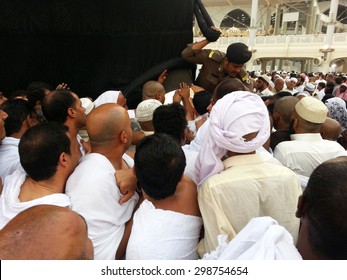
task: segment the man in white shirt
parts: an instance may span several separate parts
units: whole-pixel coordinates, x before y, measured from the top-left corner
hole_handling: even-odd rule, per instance
[[[76,138],[69,139],[69,134],[66,126],[53,122],[35,126],[27,130],[21,138],[18,149],[21,163],[24,170],[17,170],[5,178],[3,189],[0,200],[0,229],[19,213],[35,205],[46,204],[64,207],[70,207],[71,203],[70,198],[64,193],[66,181],[77,165],[80,158],[79,147]]]
[[[39,123],[35,110],[29,105],[28,101],[21,99],[16,99],[14,100],[10,100],[2,105],[3,110],[7,113],[8,117],[5,122],[5,128],[7,137],[2,140],[2,144],[0,147],[0,177],[4,178],[8,175],[12,174],[15,170],[22,169],[20,162],[18,150],[18,146],[20,139],[25,132],[31,127]]]
[[[179,259],[197,259],[197,247],[200,235],[202,223],[197,200],[197,192],[196,185],[189,179],[183,175],[185,164],[185,157],[180,145],[173,137],[162,133],[157,133],[147,137],[139,143],[135,156],[135,171],[138,179],[138,183],[142,190],[144,200],[134,215],[134,220],[126,254],[126,259],[166,259],[170,260]]]
[[[200,186],[198,197],[199,205],[204,222],[205,238],[200,242],[199,251],[200,256],[215,249],[218,243],[217,236],[221,234],[226,234],[230,240],[246,225],[251,218],[267,215],[273,217],[292,234],[295,240],[300,222],[295,217],[296,204],[301,191],[298,176],[288,168],[268,162],[261,153],[255,153],[268,139],[270,132],[270,123],[267,109],[261,98],[253,93],[241,91],[226,95],[216,103],[211,112],[209,132],[203,144],[196,163],[196,169]]]
[[[304,188],[308,178],[316,167],[321,163],[327,160],[335,157],[340,153],[344,151],[344,149],[341,145],[334,141],[322,139],[320,132],[321,127],[327,117],[328,109],[322,102],[312,97],[304,97],[296,104],[292,116],[291,129],[294,133],[291,136],[291,141],[285,141],[278,144],[275,149],[274,153],[274,157],[278,159],[283,165],[289,168],[299,175],[303,176],[302,187]]]
[[[91,153],[82,157],[78,166],[68,180],[66,187],[66,193],[70,196],[72,204],[72,209],[82,215],[86,221],[88,226],[89,238],[93,241],[95,259],[103,260],[119,258],[123,257],[130,232],[126,226],[126,224],[131,218],[136,204],[138,200],[138,195],[134,194],[129,200],[120,205],[120,200],[123,196],[115,179],[115,174],[119,170],[129,169],[133,167],[133,159],[125,154],[132,141],[132,132],[130,124],[131,122],[126,109],[115,103],[106,103],[92,110],[88,116],[86,125],[91,145]]]
[[[272,96],[273,94],[273,93],[269,88],[269,84],[273,85],[273,82],[272,82],[270,77],[266,75],[262,75],[258,77],[255,84],[255,88],[257,89],[257,94],[261,96]]]

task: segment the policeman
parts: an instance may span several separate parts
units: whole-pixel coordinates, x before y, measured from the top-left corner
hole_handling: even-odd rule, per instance
[[[182,58],[191,63],[198,64],[202,64],[200,72],[195,82],[195,84],[211,92],[213,92],[216,86],[226,77],[232,77],[240,79],[247,88],[253,93],[253,84],[250,78],[244,68],[244,64],[250,60],[252,56],[252,54],[247,45],[240,43],[233,43],[228,46],[226,54],[217,50],[202,49],[211,42],[206,39],[189,45],[182,51]]]

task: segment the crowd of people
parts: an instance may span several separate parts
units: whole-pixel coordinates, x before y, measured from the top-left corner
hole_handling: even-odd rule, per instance
[[[347,144],[346,75],[339,73],[300,73],[281,71],[246,72],[244,65],[253,57],[247,46],[241,43],[231,44],[225,53],[208,49],[208,39],[187,46],[181,56],[189,62],[202,65],[194,85],[190,86],[182,80],[168,102],[163,84],[170,71],[165,70],[157,79],[143,84],[142,101],[133,111],[126,106],[126,97],[121,91],[109,90],[100,94],[96,100],[86,97],[81,98],[65,84],[59,84],[55,89],[42,82],[32,82],[26,90],[0,95],[0,259],[96,259],[101,260],[130,259],[347,259],[344,238],[347,234],[347,185],[345,180],[347,164]]]

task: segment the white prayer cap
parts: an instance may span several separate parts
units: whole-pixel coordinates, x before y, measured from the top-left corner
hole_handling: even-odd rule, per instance
[[[262,75],[257,78],[259,78],[263,79],[265,81],[270,85],[271,81],[271,78],[265,74],[266,75]]]
[[[80,98],[81,104],[82,102],[82,108],[83,106],[86,110],[85,109],[85,114],[87,115],[93,110],[95,106],[93,102],[89,98],[83,97],[84,98]]]
[[[120,91],[119,91],[110,90],[103,93],[94,101],[95,107],[98,107],[103,104],[110,103],[117,103],[118,98]]]
[[[297,78],[293,77],[288,80],[290,81],[294,81],[296,84],[298,82]]]
[[[157,108],[163,104],[159,101],[155,99],[147,99],[149,100],[145,100],[138,104],[137,108],[136,109],[136,117],[139,122],[143,122],[150,121],[153,119],[153,114],[156,108]]]
[[[303,97],[295,106],[295,110],[299,116],[305,120],[310,122],[319,124],[324,123],[327,117],[328,111],[328,109],[326,105],[319,100],[315,98],[311,97]]]
[[[311,83],[307,83],[304,88],[306,90],[310,92],[313,92],[315,89],[315,84]]]
[[[245,91],[237,91],[226,95],[213,106],[210,116],[209,132],[201,148],[196,164],[196,172],[198,177],[199,185],[210,176],[223,170],[223,164],[221,159],[227,151],[231,151],[239,153],[248,153],[254,151],[266,142],[270,135],[270,124],[268,111],[262,99],[256,94]],[[253,139],[246,141],[243,136],[257,131],[257,135]]]

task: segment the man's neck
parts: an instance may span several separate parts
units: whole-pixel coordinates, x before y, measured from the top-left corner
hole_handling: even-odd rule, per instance
[[[101,154],[107,158],[116,170],[124,169],[124,165],[123,160],[124,149],[121,147],[113,148],[113,149],[109,147],[105,148],[101,147],[94,147],[92,146],[91,152],[93,153],[97,153]]]

